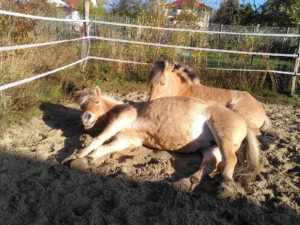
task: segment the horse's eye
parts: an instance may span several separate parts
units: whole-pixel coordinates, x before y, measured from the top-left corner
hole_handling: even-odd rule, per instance
[[[159,83],[162,85],[160,86],[163,86],[167,83],[164,82]]]
[[[98,106],[99,102],[98,99],[97,101],[96,99],[95,104],[97,104]]]

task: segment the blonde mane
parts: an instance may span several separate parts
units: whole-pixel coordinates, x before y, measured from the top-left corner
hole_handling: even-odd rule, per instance
[[[173,68],[172,72],[174,72],[176,73],[183,78],[186,82],[190,84],[197,83],[199,82],[199,80],[194,70],[185,65],[179,63],[166,60],[162,61],[158,61],[154,63],[149,74],[149,76],[148,83],[151,85],[161,78],[163,76],[164,76],[165,71],[168,66],[173,66]]]
[[[79,91],[75,92],[75,102],[79,104],[81,106],[83,105],[89,100],[96,95],[94,90],[88,89],[89,90]],[[114,97],[110,96],[107,94],[102,94],[101,97],[102,98],[108,101],[118,104],[127,104],[124,101],[115,99]]]
[[[104,93],[100,96],[103,98],[108,101],[118,104],[128,104],[123,101],[124,100],[119,100],[115,98],[114,97],[107,94],[108,93]]]

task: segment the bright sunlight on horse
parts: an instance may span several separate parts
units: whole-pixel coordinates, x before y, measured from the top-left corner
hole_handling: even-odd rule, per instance
[[[154,63],[149,75],[149,83],[151,86],[149,100],[151,100],[162,97],[173,96],[182,96],[191,97],[207,101],[214,101],[232,110],[241,116],[246,122],[248,128],[254,131],[257,135],[261,135],[261,132],[268,133],[276,137],[278,136],[271,127],[270,121],[266,114],[264,109],[260,103],[251,95],[247,92],[207,87],[198,83],[198,79],[193,69],[183,65],[165,60],[166,61],[158,61]]]
[[[116,109],[120,112],[108,121],[108,123],[103,132],[98,136],[86,147],[79,151],[76,151],[62,162],[73,160],[70,165],[80,163],[87,166],[91,163],[97,165],[97,161],[101,156],[118,151],[121,151],[129,147],[138,147],[144,145],[160,150],[188,153],[200,150],[203,155],[203,159],[199,170],[189,177],[175,182],[175,187],[184,190],[192,191],[200,182],[204,176],[216,171],[221,162],[223,167],[222,174],[222,182],[218,188],[217,193],[218,198],[223,199],[234,195],[234,178],[244,186],[246,190],[250,188],[250,183],[255,177],[259,169],[259,148],[254,132],[248,129],[245,122],[242,117],[225,107],[213,102],[206,102],[196,99],[184,97],[173,97],[161,98],[146,102],[138,103],[130,106],[102,97],[100,89],[96,87],[95,91],[81,91],[76,93],[76,100],[80,104],[83,111],[82,118],[82,122],[89,128],[97,124],[99,118],[102,122],[109,119],[108,113]],[[241,152],[237,158],[236,154],[238,150]],[[103,145],[107,141],[111,141],[109,142]]]

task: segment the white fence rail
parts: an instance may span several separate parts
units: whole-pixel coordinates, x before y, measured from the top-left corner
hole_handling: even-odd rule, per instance
[[[0,47],[0,51],[6,51],[30,48],[63,43],[84,40],[88,40],[92,39],[117,42],[152,46],[159,47],[173,48],[180,49],[193,50],[235,54],[239,54],[258,55],[267,56],[282,57],[299,58],[299,54],[282,54],[276,53],[256,52],[236,51],[230,50],[216,49],[171,45],[156,43],[150,43],[137,41],[133,41],[101,37],[91,36],[84,37],[67,40],[49,42],[33,44],[16,46],[10,46]],[[298,51],[300,46],[300,34],[276,34],[254,33],[246,33],[230,32],[216,31],[198,30],[182,29],[163,27],[157,27],[120,23],[110,22],[104,21],[82,20],[63,19],[30,15],[1,10],[0,9],[0,14],[9,16],[13,16],[34,19],[53,21],[68,22],[84,22],[87,28],[91,23],[128,27],[133,27],[147,29],[164,30],[168,31],[183,32],[191,32],[211,34],[245,35],[252,36],[264,36],[271,37],[269,36],[280,37],[299,37]],[[77,61],[51,71],[18,81],[8,84],[0,86],[0,91],[20,85],[34,80],[54,73],[87,60],[92,59],[110,61],[126,63],[131,63],[145,65],[151,65],[150,63],[138,62],[130,61],[126,60],[105,58],[101,57],[87,56]],[[294,76],[300,75],[297,71],[291,72],[284,71],[266,70],[258,70],[236,69],[214,68],[208,68],[206,69],[223,70],[237,71],[260,72],[267,72],[290,75]],[[300,62],[297,59],[295,63]]]
[[[6,89],[21,85],[22,84],[35,80],[39,78],[44,77],[46,76],[62,70],[77,64],[84,61],[85,60],[87,60],[87,58],[84,58],[69,64],[65,66],[55,69],[51,71],[46,72],[35,76],[11,83],[1,86],[0,87],[0,91],[2,91]]]
[[[80,37],[82,38],[78,38],[66,40],[56,41],[41,43],[32,44],[24,45],[14,46],[0,47],[0,52],[3,51],[17,50],[31,48],[44,46],[58,44],[70,42],[82,40],[88,39],[90,37]]]

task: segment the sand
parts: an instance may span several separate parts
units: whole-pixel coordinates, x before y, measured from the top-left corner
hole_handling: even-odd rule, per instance
[[[176,154],[163,151],[154,151],[144,147],[127,150],[105,156],[97,166],[91,166],[82,171],[71,170],[68,166],[61,166],[59,163],[62,159],[89,142],[91,138],[82,128],[79,122],[80,109],[72,103],[62,104],[43,103],[40,107],[44,115],[7,128],[0,142],[0,224],[130,224],[235,224],[295,224],[300,225],[300,143],[296,140],[300,140],[300,109],[293,106],[285,106],[268,104],[264,105],[274,127],[280,135],[280,139],[271,144],[265,144],[261,146],[261,173],[253,184],[254,193],[239,193],[235,198],[224,200],[216,200],[216,190],[220,179],[219,175],[203,180],[192,193],[188,193],[175,190],[171,183],[191,174],[199,168],[201,157],[200,153],[186,154]],[[147,93],[141,92],[135,92],[125,96],[116,96],[122,99],[136,101],[147,100]]]

